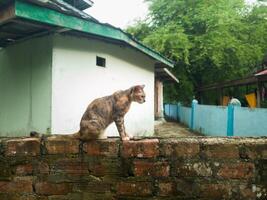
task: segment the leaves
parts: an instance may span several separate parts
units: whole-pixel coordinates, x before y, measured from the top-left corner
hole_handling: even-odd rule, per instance
[[[173,71],[180,80],[179,86],[167,86],[165,96],[170,101],[191,101],[195,88],[204,85],[224,80],[236,79],[245,76],[257,70],[267,52],[267,4],[266,0],[258,2],[252,5],[246,4],[244,0],[146,0],[150,6],[149,20],[144,21],[140,21],[133,27],[127,29],[146,44],[160,52],[177,63]]]

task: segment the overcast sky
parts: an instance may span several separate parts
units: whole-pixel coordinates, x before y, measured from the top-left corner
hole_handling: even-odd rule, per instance
[[[126,28],[128,25],[133,24],[134,20],[137,19],[144,19],[148,11],[148,7],[146,3],[145,4],[143,0],[93,0],[94,4],[91,8],[87,9],[86,12],[94,17],[98,20],[105,23],[109,23],[114,26],[122,28]]]
[[[85,11],[94,17],[101,22],[106,23],[108,23],[114,26],[122,28],[126,28],[129,25],[133,24],[135,19],[144,19],[148,12],[148,7],[147,3],[144,2],[144,0],[93,0],[94,4],[91,8],[90,8]],[[248,2],[253,2],[257,0],[255,0],[245,0]]]

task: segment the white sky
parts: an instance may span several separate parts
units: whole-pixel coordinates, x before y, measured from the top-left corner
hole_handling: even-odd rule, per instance
[[[125,28],[129,25],[133,24],[135,19],[144,19],[146,16],[148,12],[148,7],[147,3],[144,2],[144,0],[93,0],[94,4],[91,8],[87,9],[86,12],[101,22],[106,23],[108,23],[114,26],[119,27],[124,29]],[[245,0],[249,3],[255,2],[257,0]]]
[[[86,12],[101,22],[110,24],[117,27],[124,28],[133,23],[135,19],[144,19],[148,11],[148,7],[146,3],[145,4],[143,0],[93,0],[94,3],[92,7],[86,10]]]

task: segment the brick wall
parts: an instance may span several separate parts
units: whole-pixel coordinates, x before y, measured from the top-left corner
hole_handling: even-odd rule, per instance
[[[233,199],[258,199],[267,200],[267,138],[249,138],[245,139],[209,138],[153,139],[138,140],[122,143],[117,139],[112,139],[89,142],[82,144],[75,140],[64,139],[53,136],[42,140],[34,138],[6,139],[0,139],[0,200],[94,200],[110,199],[123,200],[174,200],[179,199],[193,200],[200,199],[204,200]]]

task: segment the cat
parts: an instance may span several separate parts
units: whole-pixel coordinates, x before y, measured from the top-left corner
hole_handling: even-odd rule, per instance
[[[101,138],[101,136],[107,127],[113,122],[115,122],[118,131],[120,135],[121,140],[127,140],[131,139],[125,130],[124,119],[125,114],[129,111],[132,102],[137,102],[141,104],[145,102],[145,98],[146,96],[144,90],[145,85],[137,85],[125,90],[117,91],[111,95],[96,99],[90,103],[82,117],[80,124],[80,129],[78,133],[76,133],[76,137],[83,141]]]
[[[145,98],[146,96],[144,90],[145,85],[137,85],[125,90],[117,91],[111,95],[96,99],[91,102],[84,113],[80,122],[80,130],[76,133],[68,135],[59,135],[59,137],[79,139],[79,140],[84,141],[92,140],[97,139],[101,139],[102,136],[106,128],[113,122],[115,122],[118,131],[120,135],[121,140],[130,140],[129,135],[125,132],[124,118],[125,114],[129,111],[131,103],[133,102],[137,102],[141,104],[145,102]],[[30,134],[31,137],[40,137],[40,134],[34,131],[33,130]]]

